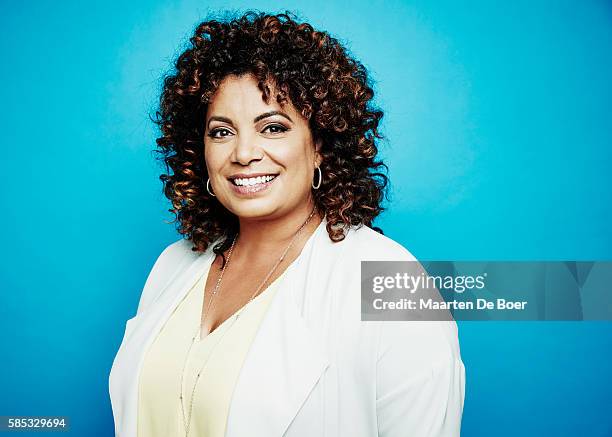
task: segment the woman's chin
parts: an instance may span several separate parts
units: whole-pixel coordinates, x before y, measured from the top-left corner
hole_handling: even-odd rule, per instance
[[[235,200],[232,202],[233,206],[232,211],[238,218],[264,218],[272,215],[282,207],[282,203],[276,202],[272,202],[271,199],[253,199],[248,201],[240,200]]]

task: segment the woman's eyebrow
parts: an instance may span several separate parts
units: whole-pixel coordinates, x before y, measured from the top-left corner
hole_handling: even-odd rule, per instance
[[[232,120],[226,117],[220,116],[211,116],[209,120],[208,121],[207,126],[210,126],[210,124],[212,121],[216,121],[223,122],[229,124],[233,126],[233,124]]]
[[[254,119],[254,123],[255,123],[265,118],[270,117],[275,115],[279,115],[286,118],[287,119],[292,122],[294,121],[285,113],[280,111],[270,111],[259,115]]]
[[[275,111],[270,111],[259,115],[254,119],[254,123],[266,118],[276,115],[282,116],[292,122],[293,122],[290,116],[285,113],[281,111]],[[222,116],[211,116],[208,121],[207,125],[209,126],[212,121],[217,121],[227,123],[233,125],[232,120],[226,117]]]

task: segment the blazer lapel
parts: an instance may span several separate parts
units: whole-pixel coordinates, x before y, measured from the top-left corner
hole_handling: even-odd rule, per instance
[[[234,392],[229,412],[226,437],[258,436],[281,437],[327,366],[328,360],[313,340],[299,313],[293,304],[285,305],[289,293],[281,293],[280,298],[272,303],[256,337],[243,367]]]
[[[308,268],[307,255],[325,227],[325,219],[307,242],[300,255],[287,270],[261,324],[245,360],[233,394],[228,419],[225,437],[261,436],[272,437],[281,437],[285,432],[323,373],[329,365],[329,360],[320,342],[316,340],[301,313],[298,302],[302,302],[302,294],[306,291],[302,273]]]
[[[194,259],[189,260],[187,264],[179,266],[183,273],[175,276],[174,280],[165,287],[155,301],[141,313],[128,321],[125,337],[115,359],[112,379],[115,389],[111,388],[111,393],[126,394],[124,398],[114,400],[118,406],[118,421],[120,429],[117,431],[118,437],[136,437],[138,408],[139,378],[146,351],[181,300],[210,266],[215,257],[211,249]]]

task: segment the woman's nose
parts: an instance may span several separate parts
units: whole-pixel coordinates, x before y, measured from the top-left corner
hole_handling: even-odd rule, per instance
[[[233,161],[239,163],[243,165],[248,165],[251,161],[256,160],[262,159],[263,155],[261,148],[258,146],[256,138],[248,135],[243,135],[238,138],[235,144],[233,155]]]

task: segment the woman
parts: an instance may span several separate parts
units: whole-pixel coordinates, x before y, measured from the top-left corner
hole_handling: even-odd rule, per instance
[[[334,38],[288,16],[249,13],[233,21],[209,21],[199,24],[188,48],[176,60],[177,71],[166,78],[157,121],[163,134],[157,141],[168,172],[161,177],[184,237],[164,249],[147,278],[135,317],[127,321],[125,334],[110,374],[110,391],[117,436],[309,437],[314,436],[459,436],[464,394],[464,371],[454,322],[360,322],[360,261],[365,260],[415,260],[405,248],[370,227],[380,211],[387,178],[374,171],[385,164],[375,161],[381,112],[370,107],[373,93],[362,65],[350,57]]]

